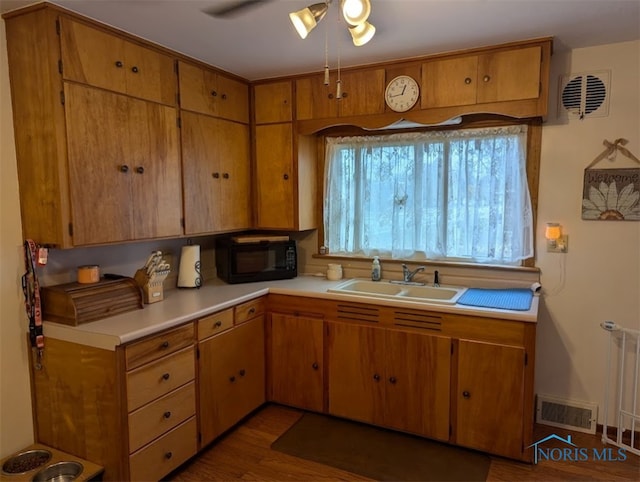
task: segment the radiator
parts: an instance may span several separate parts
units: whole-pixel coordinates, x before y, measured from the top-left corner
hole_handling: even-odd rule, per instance
[[[609,333],[609,343],[607,359],[607,377],[605,386],[604,417],[602,439],[603,443],[611,443],[639,456],[640,450],[635,447],[640,428],[639,387],[640,365],[640,331],[621,327],[610,321],[604,321],[600,326]],[[615,403],[614,418],[616,438],[611,440],[608,435],[609,402]],[[614,345],[619,345],[617,371],[612,376],[613,351]],[[623,437],[626,430],[630,432],[627,437]],[[630,375],[626,370],[631,370]]]

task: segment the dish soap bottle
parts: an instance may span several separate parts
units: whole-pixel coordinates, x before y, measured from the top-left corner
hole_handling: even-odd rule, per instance
[[[372,264],[371,279],[374,281],[380,281],[381,277],[381,267],[378,256],[374,256]]]

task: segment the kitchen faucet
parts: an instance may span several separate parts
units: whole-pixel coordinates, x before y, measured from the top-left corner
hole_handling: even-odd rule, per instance
[[[402,264],[403,276],[404,283],[405,282],[412,282],[413,277],[414,277],[418,272],[426,270],[424,266],[420,266],[415,269],[414,271],[410,271],[406,264]]]

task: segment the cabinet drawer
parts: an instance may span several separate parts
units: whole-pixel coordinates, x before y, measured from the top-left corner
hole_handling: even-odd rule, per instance
[[[235,306],[235,325],[240,324],[249,320],[265,312],[265,298],[261,297],[239,305]]]
[[[128,408],[130,412],[155,399],[162,396],[194,379],[195,375],[195,365],[194,348],[191,347],[127,373],[127,388]]]
[[[233,326],[234,314],[234,308],[229,308],[229,309],[219,312],[198,320],[197,338],[199,342],[213,335],[221,332]]]
[[[131,370],[151,361],[153,361],[193,344],[194,340],[194,328],[193,323],[190,323],[172,330],[167,331],[157,336],[134,343],[125,347],[126,365],[126,369]]]
[[[129,451],[134,452],[149,442],[175,427],[189,418],[195,415],[195,381],[184,386],[135,411],[129,415]]]
[[[195,454],[197,450],[197,430],[195,416],[149,445],[130,456],[130,481],[157,481],[169,473]]]

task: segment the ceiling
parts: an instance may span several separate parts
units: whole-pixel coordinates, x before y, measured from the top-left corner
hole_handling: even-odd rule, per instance
[[[289,20],[288,13],[322,0],[270,0],[241,11],[237,15],[216,19],[202,11],[236,2],[231,0],[56,0],[55,3],[250,80],[254,80],[323,70],[326,38],[328,40],[329,66],[336,69],[339,54],[342,67],[347,67],[547,36],[554,36],[554,52],[596,45],[640,39],[640,0],[371,0],[372,12],[369,20],[377,29],[375,37],[363,47],[355,47],[338,10],[339,0],[334,0],[324,20],[303,40],[298,37]],[[21,0],[0,0],[0,11],[4,12],[33,2]]]

